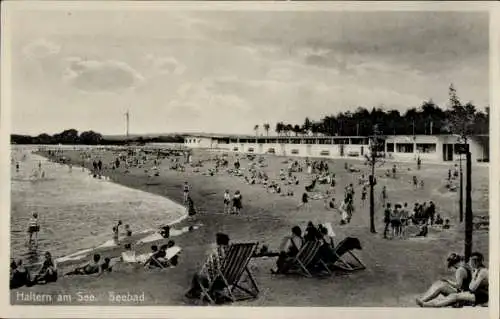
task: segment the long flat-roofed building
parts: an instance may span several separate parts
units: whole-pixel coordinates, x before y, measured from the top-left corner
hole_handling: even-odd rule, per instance
[[[366,136],[262,136],[238,135],[193,134],[189,134],[184,137],[184,145],[190,148],[198,148],[222,150],[230,152],[261,154],[274,154],[280,156],[293,156],[327,158],[363,158],[370,153],[370,138]],[[385,157],[397,160],[407,161],[416,160],[419,156],[423,161],[434,162],[445,162],[458,160],[457,145],[461,142],[458,135],[391,135],[385,137],[384,147]],[[489,158],[489,135],[471,136],[468,141],[473,162],[487,162]]]

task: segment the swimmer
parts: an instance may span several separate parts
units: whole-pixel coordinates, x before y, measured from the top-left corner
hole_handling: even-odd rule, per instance
[[[38,232],[40,231],[40,226],[38,220],[38,213],[34,212],[32,215],[32,218],[30,218],[28,226],[28,236],[29,236],[28,240],[28,244],[30,247],[33,243],[36,245]],[[33,236],[34,238],[34,243],[33,241]]]

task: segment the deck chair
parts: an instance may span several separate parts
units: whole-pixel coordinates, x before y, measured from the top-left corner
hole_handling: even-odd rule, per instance
[[[320,259],[315,261],[315,259],[322,244],[320,241],[306,241],[302,246],[296,256],[292,258],[288,265],[288,269],[293,270],[307,277],[312,277],[310,269],[317,265],[313,262],[316,261],[331,275],[331,271],[324,261]]]
[[[206,297],[210,303],[215,303],[212,293],[215,280],[222,280],[232,302],[236,301],[257,298],[259,291],[259,289],[253,276],[248,268],[248,265],[259,243],[238,243],[236,244],[231,244],[228,249],[225,257],[221,264],[221,268],[215,270],[209,281],[209,287],[207,288],[200,282],[201,291],[200,299],[202,300]],[[250,282],[250,287],[243,287],[241,279],[244,272],[246,273]],[[237,297],[235,293],[237,289],[244,294]]]
[[[333,252],[335,259],[332,264],[336,267],[346,271],[353,271],[366,269],[366,267],[363,263],[351,250],[356,249],[362,250],[358,238],[347,237],[339,243],[334,249],[333,247]],[[345,255],[349,255],[354,262],[349,262],[345,259]]]

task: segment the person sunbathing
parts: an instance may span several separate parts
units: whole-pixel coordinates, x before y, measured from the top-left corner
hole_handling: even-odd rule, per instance
[[[16,261],[12,261],[10,267],[10,289],[15,289],[27,285],[25,286],[29,286],[31,285],[30,274],[28,270],[23,266],[22,261],[20,258],[16,263]]]
[[[276,268],[271,269],[271,273],[275,274],[280,273],[284,273],[287,271],[287,267],[286,267],[288,259],[295,257],[299,251],[304,241],[302,237],[302,231],[299,226],[295,226],[291,229],[292,235],[291,237],[285,237],[280,248],[280,253],[276,262]]]
[[[193,277],[190,290],[184,296],[190,299],[200,298],[202,290],[202,286],[207,289],[211,286],[211,290],[209,293],[213,296],[217,303],[223,302],[226,299],[223,293],[223,291],[226,285],[221,277],[217,275],[221,267],[228,250],[230,239],[227,234],[217,233],[216,236],[216,246],[209,250],[207,258],[200,271],[196,273]]]
[[[435,282],[421,297],[416,299],[417,305],[422,305],[435,299],[440,295],[447,296],[451,294],[466,291],[472,278],[472,271],[470,266],[465,261],[464,257],[452,252],[447,259],[447,268],[453,270],[455,276],[454,280],[442,279]]]
[[[469,305],[482,305],[488,303],[489,299],[489,277],[488,270],[484,264],[484,258],[482,254],[478,252],[471,253],[469,264],[472,270],[471,280],[467,288],[463,283],[463,289],[457,289],[457,291],[449,293],[444,299],[438,301],[434,300],[427,301],[417,300],[417,304],[422,307],[441,307]]]
[[[45,258],[40,269],[37,273],[33,281],[34,283],[39,284],[48,283],[57,281],[57,271],[56,266],[54,262],[50,253],[51,252],[46,252],[44,258],[45,256]]]
[[[75,268],[74,270],[69,272],[65,274],[66,276],[73,275],[87,275],[96,274],[101,272],[101,268],[99,264],[99,262],[101,258],[100,254],[94,254],[92,259],[90,262],[83,266]]]

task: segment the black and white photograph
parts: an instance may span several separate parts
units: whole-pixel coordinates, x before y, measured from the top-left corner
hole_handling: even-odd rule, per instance
[[[490,125],[490,65],[490,12],[485,11],[420,10],[328,10],[313,4],[306,10],[268,3],[259,8],[181,5],[158,9],[134,4],[103,8],[59,2],[59,6],[11,6],[5,16],[8,20],[8,77],[1,76],[8,84],[9,105],[2,104],[3,115],[9,116],[9,149],[5,154],[9,178],[1,181],[10,194],[8,223],[3,232],[10,265],[9,303],[13,306],[122,306],[249,307],[328,307],[451,308],[457,312],[474,310],[488,316],[490,275]]]

